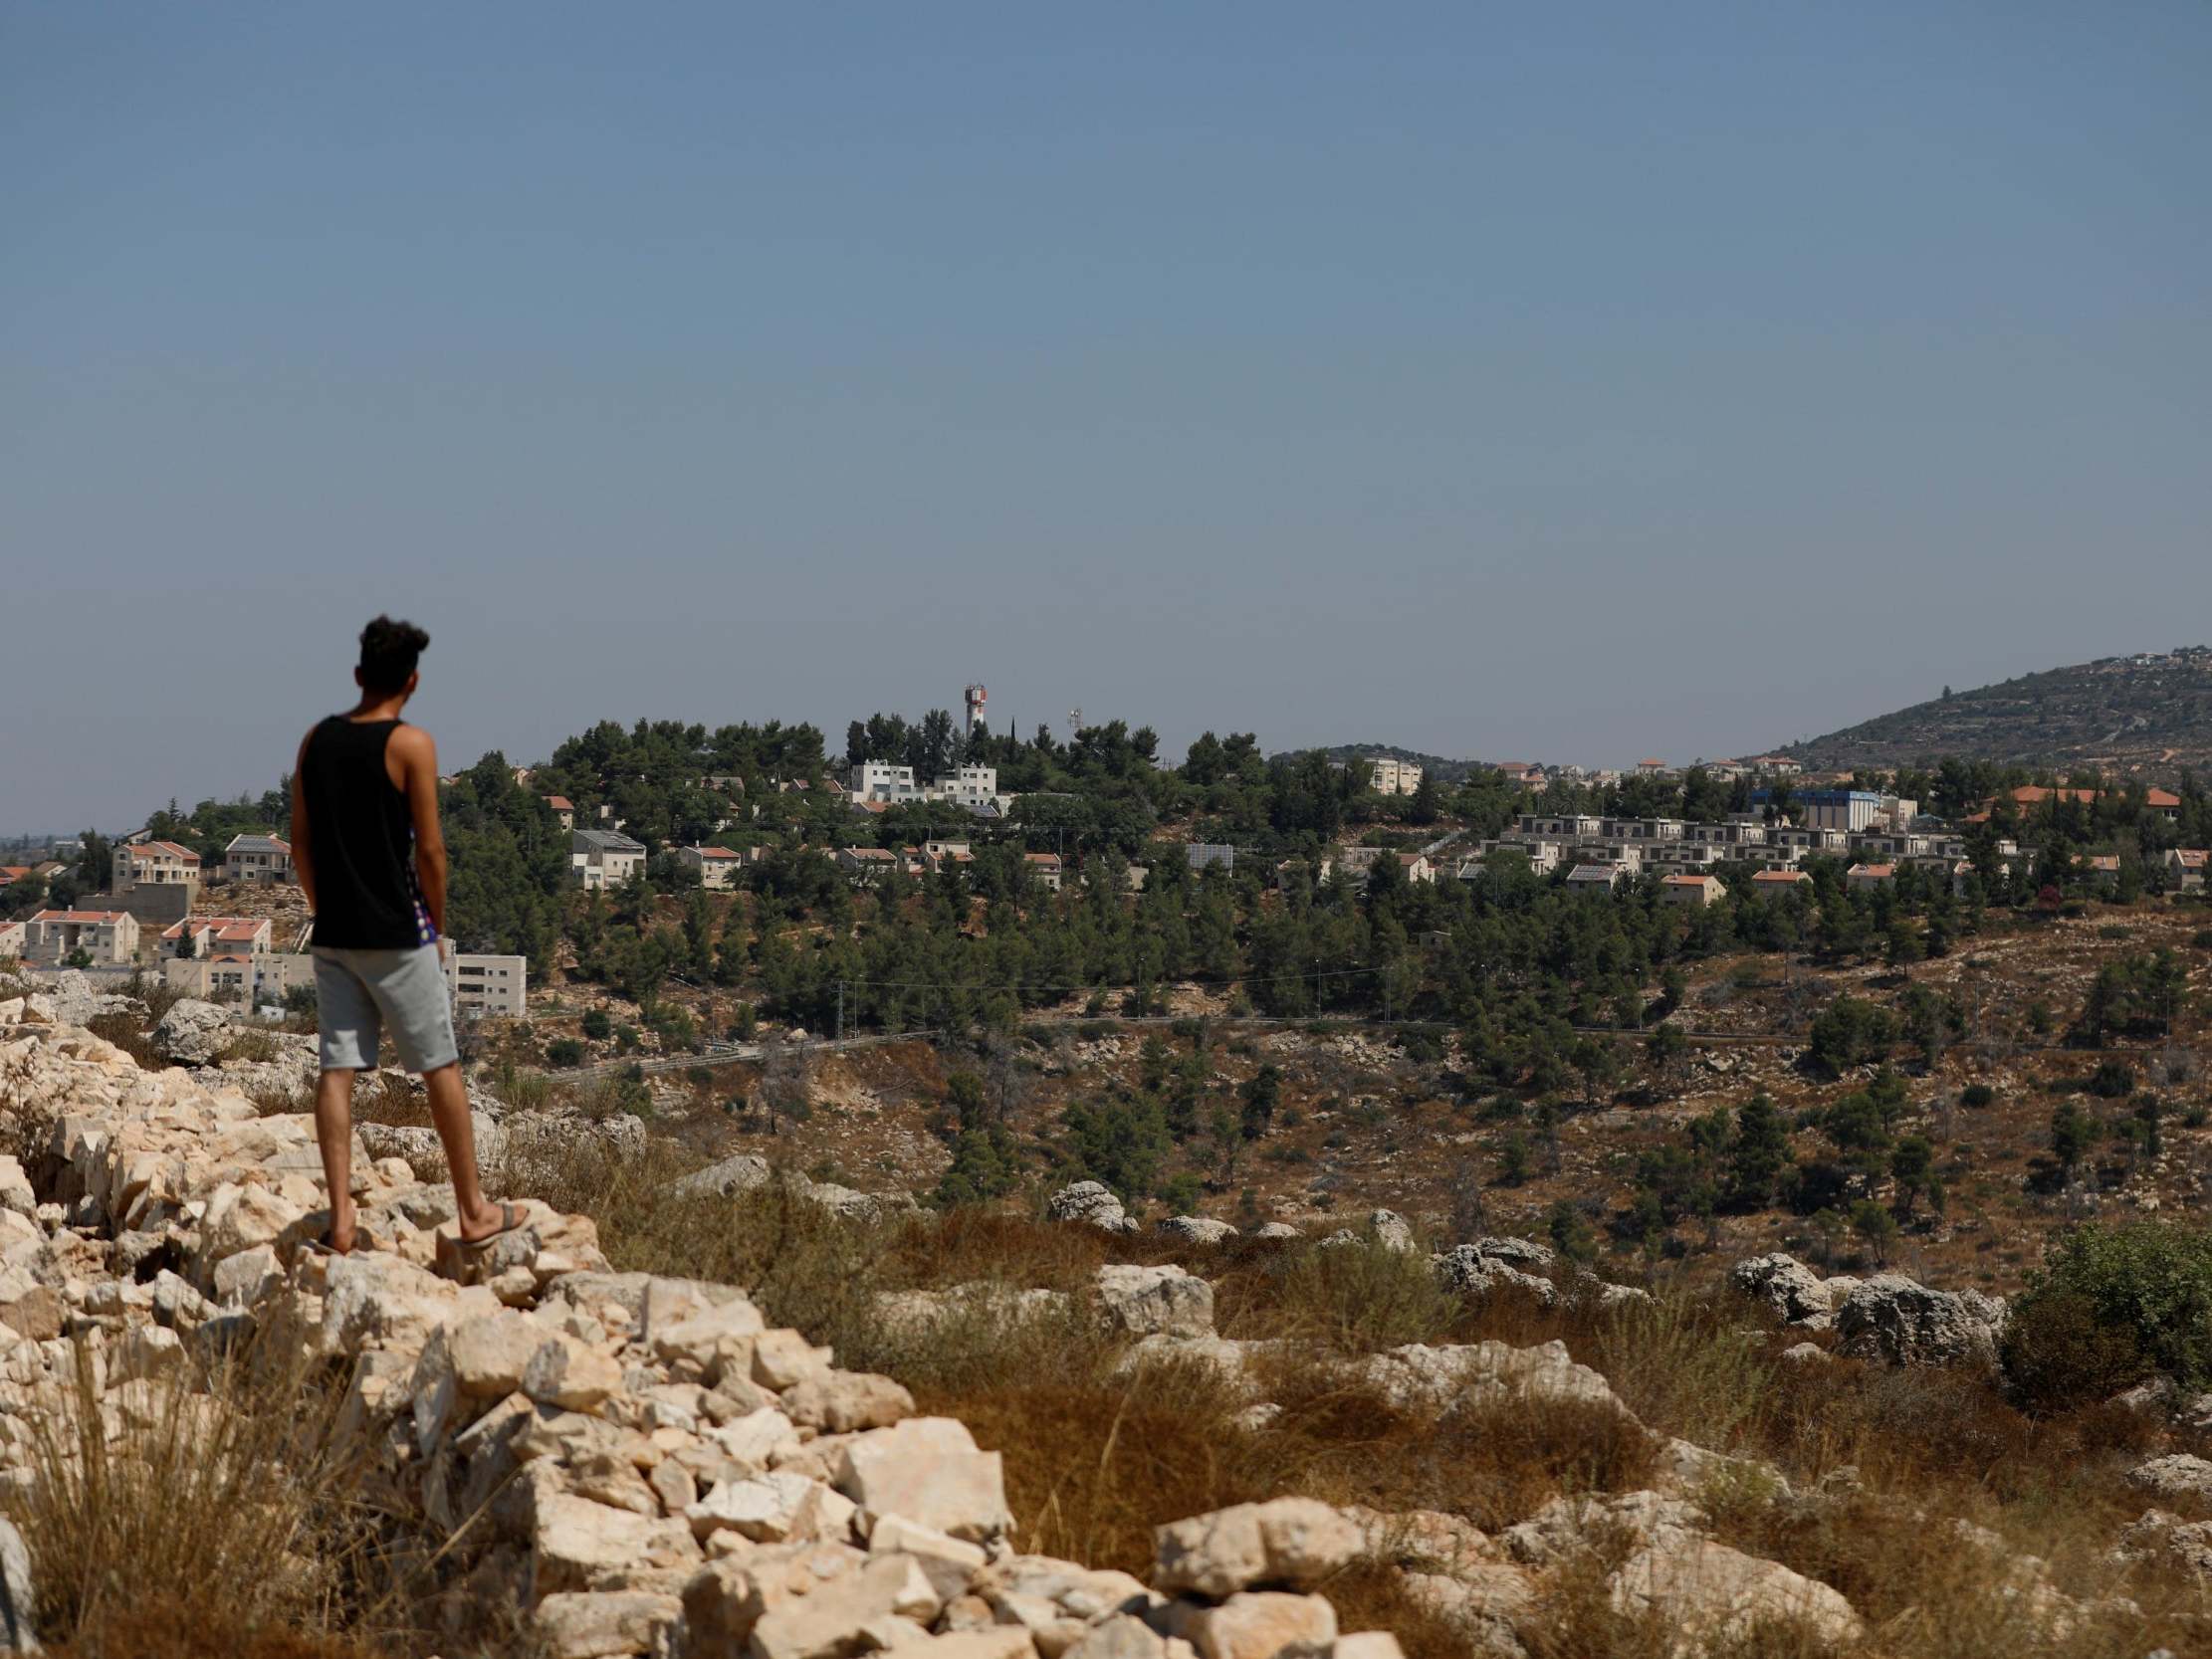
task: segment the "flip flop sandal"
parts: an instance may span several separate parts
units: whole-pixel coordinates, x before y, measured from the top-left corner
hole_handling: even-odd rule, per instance
[[[440,1260],[458,1267],[481,1255],[484,1250],[501,1238],[523,1229],[530,1221],[527,1212],[512,1202],[504,1201],[500,1204],[502,1224],[497,1230],[472,1240],[458,1234],[438,1236],[438,1253]]]

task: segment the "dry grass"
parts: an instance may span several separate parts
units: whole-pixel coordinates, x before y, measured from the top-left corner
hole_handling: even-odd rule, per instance
[[[148,1031],[135,1016],[123,1013],[96,1014],[87,1024],[88,1031],[127,1053],[142,1070],[157,1071],[167,1069],[168,1062],[153,1052]]]
[[[310,1374],[297,1343],[273,1338],[216,1364],[194,1381],[184,1372],[99,1394],[90,1350],[79,1348],[75,1378],[53,1413],[35,1417],[33,1477],[13,1510],[33,1558],[37,1628],[88,1653],[119,1651],[115,1644],[151,1621],[178,1629],[228,1627],[242,1643],[257,1632],[332,1632],[342,1627],[363,1582],[358,1506],[366,1466],[364,1448],[342,1444],[332,1432],[336,1397]]]

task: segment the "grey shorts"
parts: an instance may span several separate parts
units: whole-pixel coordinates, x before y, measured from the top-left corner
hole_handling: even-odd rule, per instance
[[[401,1067],[416,1075],[435,1071],[458,1060],[450,992],[436,944],[400,949],[351,948],[314,945],[321,1068],[326,1071],[373,1069],[377,1065],[381,1031],[389,1027]]]

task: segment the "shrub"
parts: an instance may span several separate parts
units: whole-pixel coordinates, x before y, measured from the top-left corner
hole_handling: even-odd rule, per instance
[[[2186,1390],[2212,1385],[2212,1230],[2147,1220],[2116,1226],[2088,1224],[2061,1241],[2043,1272],[2017,1302],[2004,1345],[2007,1374],[2042,1403],[2079,1402],[2108,1394],[2114,1374],[2136,1381],[2153,1369],[2170,1375]]]
[[[1994,1103],[1996,1096],[1992,1086],[1982,1083],[1967,1085],[1962,1091],[1960,1098],[1963,1106],[1973,1109],[1985,1109]]]
[[[572,1068],[581,1064],[586,1053],[581,1042],[573,1038],[558,1038],[550,1043],[547,1051],[549,1063],[557,1068]]]
[[[1857,1064],[1881,1058],[1896,1041],[1895,1020],[1884,1007],[1845,994],[1836,998],[1814,1021],[1810,1033],[1810,1063],[1834,1076]]]
[[[2132,1067],[2123,1060],[2107,1059],[2100,1064],[2089,1084],[2091,1094],[2103,1099],[2122,1099],[2132,1093],[2136,1083]]]
[[[612,1023],[610,1017],[604,1010],[595,1008],[586,1011],[582,1016],[580,1024],[583,1037],[592,1041],[604,1041],[612,1034]]]

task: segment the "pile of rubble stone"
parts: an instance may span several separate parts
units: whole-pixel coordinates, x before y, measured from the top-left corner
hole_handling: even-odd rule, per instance
[[[527,1224],[483,1251],[460,1282],[437,1271],[451,1191],[419,1181],[405,1158],[355,1149],[363,1250],[339,1259],[308,1250],[326,1222],[312,1122],[302,1115],[264,1116],[217,1071],[142,1071],[121,1051],[19,1001],[0,1003],[0,1126],[29,1155],[0,1159],[0,1484],[28,1481],[31,1415],[62,1409],[82,1344],[107,1390],[191,1383],[195,1351],[254,1330],[290,1334],[347,1378],[341,1429],[361,1435],[434,1523],[484,1537],[483,1591],[517,1598],[554,1659],[683,1654],[692,1659],[842,1659],[893,1647],[940,1659],[1392,1659],[1394,1637],[1339,1630],[1328,1581],[1362,1558],[1390,1564],[1415,1596],[1460,1626],[1473,1653],[1520,1654],[1554,1568],[1601,1545],[1630,1548],[1609,1581],[1616,1607],[1718,1642],[1778,1617],[1851,1639],[1859,1617],[1836,1590],[1706,1537],[1697,1494],[1740,1463],[1683,1441],[1661,1441],[1659,1490],[1559,1500],[1494,1540],[1450,1515],[1384,1515],[1287,1497],[1165,1526],[1150,1580],[1021,1552],[999,1462],[957,1419],[922,1416],[896,1379],[846,1370],[798,1331],[773,1328],[741,1288],[609,1269],[590,1220],[529,1204]],[[1438,1410],[1467,1401],[1630,1409],[1563,1345],[1403,1347],[1363,1361],[1377,1389]],[[1215,1334],[1211,1285],[1180,1267],[1103,1267],[1087,1301],[1130,1340],[1129,1364],[1168,1352],[1245,1372],[1252,1348]],[[908,1294],[885,1318],[933,1319],[984,1288]],[[1470,1275],[1541,1265],[1509,1240],[1471,1246]],[[766,1172],[734,1159],[695,1181],[698,1193],[741,1192]],[[0,1559],[20,1607],[31,1604],[21,1542],[0,1529]]]

